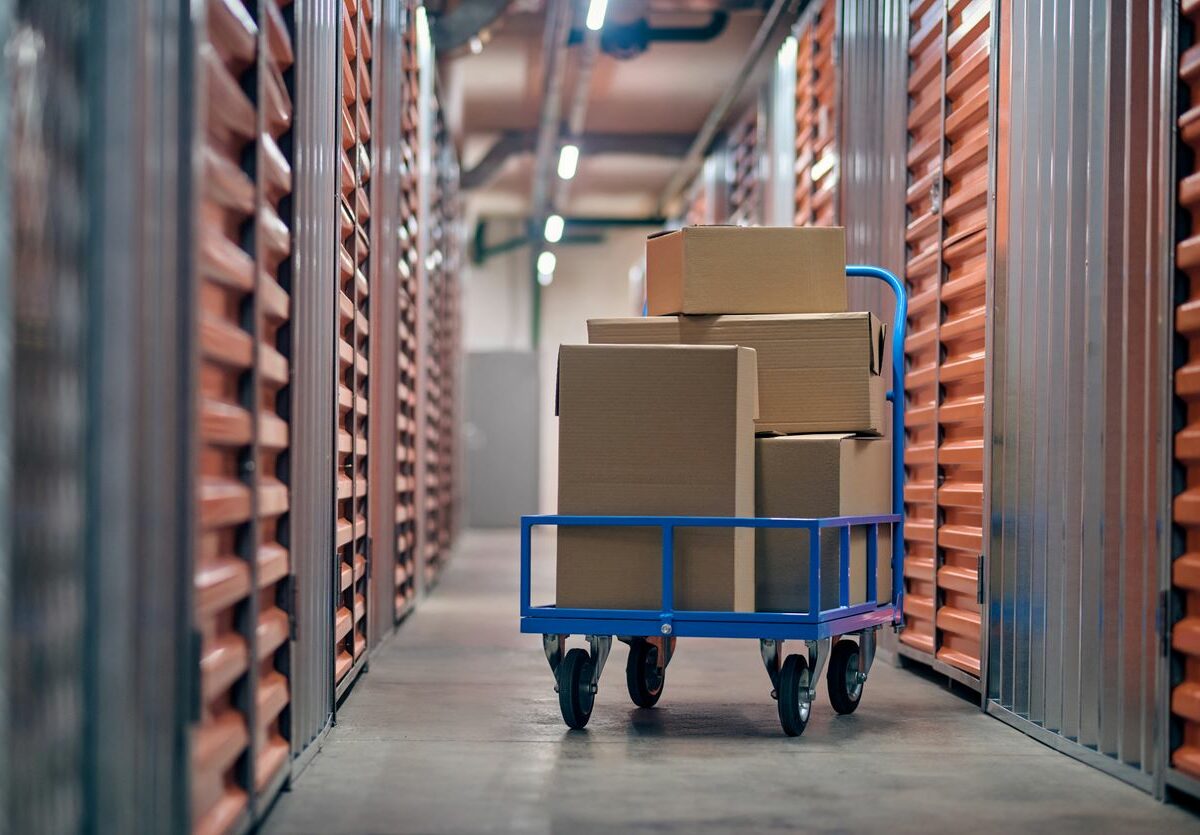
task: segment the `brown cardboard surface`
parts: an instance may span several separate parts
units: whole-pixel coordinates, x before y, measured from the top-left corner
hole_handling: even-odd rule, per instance
[[[822,434],[756,438],[756,515],[770,517],[822,517],[848,515],[883,514],[891,512],[891,440],[879,438],[865,438],[847,434]],[[809,533],[802,530],[762,529],[756,533],[756,604],[760,612],[804,612],[809,608]],[[821,607],[830,609],[838,604],[839,531],[830,530],[821,532]],[[851,604],[866,601],[866,531],[860,528],[851,535]],[[891,537],[889,528],[879,528],[877,590],[879,600],[889,600],[891,585]]]
[[[882,434],[886,426],[885,382],[882,374],[885,352],[885,326],[870,313],[837,313],[829,314],[792,314],[652,317],[588,320],[589,343],[598,344],[684,344],[739,345],[756,349],[760,411],[756,426],[758,432],[803,433],[835,431]]]
[[[564,514],[749,516],[754,508],[754,418],[756,410],[756,374],[754,350],[724,346],[587,346],[562,346],[559,356],[558,401],[559,425],[559,512]],[[661,535],[658,529],[559,528],[558,533],[557,603],[558,607],[659,608],[661,601]],[[754,532],[750,530],[680,529],[676,539],[676,609],[753,611]]]
[[[766,227],[694,226],[651,236],[647,242],[647,301],[650,315],[689,314],[841,312],[847,310],[845,236],[843,227]]]

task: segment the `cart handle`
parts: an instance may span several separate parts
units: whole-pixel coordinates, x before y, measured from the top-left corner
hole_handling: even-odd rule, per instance
[[[904,496],[905,395],[903,381],[905,366],[904,350],[907,316],[907,293],[902,283],[893,273],[880,267],[861,265],[847,266],[847,277],[875,278],[889,285],[897,299],[891,337],[892,353],[892,383],[886,397],[892,406],[892,510],[900,519],[893,529],[892,552],[893,599],[896,603],[897,619],[902,611],[903,598]]]

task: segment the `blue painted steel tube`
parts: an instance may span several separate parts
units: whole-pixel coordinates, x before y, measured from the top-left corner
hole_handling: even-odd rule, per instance
[[[848,277],[874,278],[888,283],[897,299],[892,331],[892,387],[887,399],[892,403],[892,500],[893,512],[901,518],[892,530],[892,599],[896,609],[895,622],[902,622],[903,600],[903,527],[904,505],[903,501],[905,425],[905,395],[903,381],[905,366],[904,350],[907,316],[907,293],[899,279],[889,271],[874,266],[855,265],[846,267]]]

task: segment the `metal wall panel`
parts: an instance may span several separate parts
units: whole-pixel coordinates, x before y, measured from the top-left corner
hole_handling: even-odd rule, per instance
[[[336,112],[336,77],[330,68],[337,66],[337,39],[340,34],[340,0],[295,3],[296,57],[295,69],[296,111],[294,134],[295,166],[295,216],[305,220],[295,224],[292,278],[292,434],[294,449],[304,451],[291,457],[292,480],[290,526],[296,625],[291,654],[291,747],[300,767],[316,752],[316,742],[331,723],[333,703],[333,575],[330,559],[333,551],[335,363],[335,309],[330,277],[336,263],[337,207],[334,202],[338,154],[335,124],[329,114]]]
[[[1172,13],[1178,11],[1178,99],[1166,98],[1178,107],[1178,198],[1177,245],[1175,253],[1178,308],[1175,319],[1177,333],[1174,420],[1176,432],[1174,446],[1176,495],[1173,502],[1174,538],[1164,576],[1171,636],[1165,673],[1167,722],[1164,748],[1167,754],[1165,781],[1171,786],[1200,797],[1200,385],[1196,384],[1200,342],[1200,217],[1200,175],[1197,171],[1197,155],[1200,150],[1200,45],[1196,41],[1197,25],[1200,21],[1200,3],[1186,2],[1168,7]],[[1168,23],[1177,22],[1169,14]]]
[[[1158,566],[1166,520],[1168,436],[1162,431],[1170,370],[1166,339],[1171,313],[1168,237],[1170,156],[1163,152],[1172,113],[1161,105],[1171,77],[1162,5],[1134,0],[1064,4],[1041,0],[1012,0],[1001,5],[999,32],[994,256],[989,540],[987,710],[1039,738],[1147,790],[1154,789],[1160,758],[1156,718]]]
[[[85,263],[88,223],[85,161],[89,127],[84,93],[86,44],[90,20],[87,2],[16,2],[10,27],[5,3],[4,51],[5,151],[4,273],[15,277],[0,305],[12,321],[12,342],[0,348],[12,372],[0,401],[9,412],[12,447],[0,452],[14,488],[3,513],[9,514],[11,559],[6,568],[4,627],[7,664],[0,674],[5,693],[4,743],[17,756],[5,768],[0,828],[13,832],[72,832],[81,829],[84,813],[83,757],[84,723],[83,649],[85,642],[84,533]]]
[[[129,4],[112,1],[96,4],[103,33],[97,57],[104,69],[91,75],[88,102],[93,168],[89,179],[88,382],[87,674],[85,758],[87,818],[120,833],[151,827],[180,832],[188,827],[186,728],[191,708],[192,646],[188,525],[191,482],[186,471],[185,421],[189,418],[186,329],[180,326],[181,302],[193,277],[187,249],[189,215],[182,211],[190,185],[178,162],[191,154],[181,120],[187,117],[192,75],[182,54],[185,22],[180,4],[166,0]]]
[[[851,263],[877,265],[903,276],[905,261],[906,130],[905,126],[908,31],[907,4],[902,0],[842,0],[839,13],[840,96],[839,157],[841,161],[840,199],[847,240],[847,260]],[[871,310],[890,323],[895,297],[878,281],[853,281],[848,289],[850,310]]]

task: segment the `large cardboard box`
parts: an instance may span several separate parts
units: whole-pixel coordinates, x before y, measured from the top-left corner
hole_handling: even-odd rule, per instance
[[[719,344],[752,347],[757,353],[760,412],[756,426],[758,432],[801,433],[836,431],[882,434],[886,427],[886,390],[884,373],[886,327],[870,313],[840,313],[832,314],[681,316],[589,320],[588,325],[589,343],[598,344]]]
[[[880,438],[865,438],[847,434],[815,434],[756,438],[756,515],[763,517],[826,517],[848,515],[884,514],[891,513],[891,440]],[[806,612],[809,608],[809,534],[807,530],[762,529],[756,533],[756,604],[760,612]],[[839,605],[839,530],[821,531],[821,608],[826,609]],[[866,530],[859,527],[851,532],[850,603],[866,602]],[[889,601],[891,585],[891,530],[881,525],[877,545],[877,600]]]
[[[841,312],[847,310],[845,234],[842,227],[768,227],[694,226],[650,236],[647,242],[647,306],[650,315],[689,314]]]
[[[559,356],[557,407],[559,418],[559,510],[560,514],[750,516],[754,507],[754,419],[757,407],[755,354],[752,349],[721,346],[588,346],[562,346]],[[661,604],[661,529],[558,528],[557,605],[561,607],[658,609]],[[676,536],[675,604],[677,609],[754,611],[754,532],[749,529],[679,529]]]

